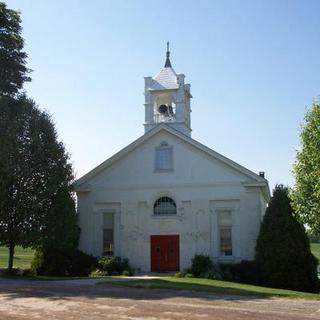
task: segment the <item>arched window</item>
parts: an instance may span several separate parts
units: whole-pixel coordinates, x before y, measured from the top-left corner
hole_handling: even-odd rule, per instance
[[[168,197],[161,197],[155,202],[154,207],[154,215],[171,215],[176,214],[176,204],[173,199],[172,199]]]

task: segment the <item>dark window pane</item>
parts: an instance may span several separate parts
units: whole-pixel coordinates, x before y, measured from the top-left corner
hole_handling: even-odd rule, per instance
[[[231,256],[232,254],[232,231],[231,227],[227,227],[229,228],[220,228],[220,252],[222,256]]]
[[[155,202],[154,207],[154,214],[157,215],[167,215],[176,214],[176,205],[174,201],[171,198],[167,197],[161,197]]]
[[[104,229],[103,232],[103,255],[113,255],[113,250],[114,252],[113,246],[114,248],[113,239],[113,229]]]

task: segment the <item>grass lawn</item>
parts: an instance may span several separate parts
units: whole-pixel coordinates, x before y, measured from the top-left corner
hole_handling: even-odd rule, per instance
[[[131,287],[156,288],[162,288],[180,290],[202,291],[205,292],[221,294],[230,294],[257,295],[267,297],[301,298],[308,299],[320,299],[320,294],[311,294],[286,290],[275,289],[237,283],[231,282],[214,280],[189,278],[164,277],[160,279],[132,280],[124,280],[116,281],[113,277],[112,284]],[[25,269],[30,267],[35,252],[29,248],[24,249],[16,246],[14,262],[14,266]],[[8,249],[5,247],[0,247],[0,268],[6,268],[8,263]],[[320,260],[320,243],[312,243],[311,246],[312,253]],[[64,277],[36,277],[40,280],[50,280],[65,279]],[[75,277],[79,279],[80,277]]]
[[[16,247],[15,250],[14,263],[14,267],[24,268],[22,269],[30,268],[31,262],[33,258],[34,254],[33,250],[29,248],[24,249],[21,247]],[[0,247],[0,268],[7,268],[8,264],[8,249],[5,247]]]
[[[272,297],[293,298],[298,298],[316,300],[320,300],[320,294],[316,294],[294,291],[269,288],[232,282],[215,280],[192,278],[163,277],[160,279],[152,279],[126,280],[122,279],[117,282],[114,277],[111,281],[107,281],[103,283],[128,287],[145,288],[150,288],[182,290],[205,292],[219,294],[248,295],[260,296],[268,298]]]
[[[320,243],[311,243],[311,250],[314,256],[315,255],[317,259],[318,257],[318,259],[320,263]]]

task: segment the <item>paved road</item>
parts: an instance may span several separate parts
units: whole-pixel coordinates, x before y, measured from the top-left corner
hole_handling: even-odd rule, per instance
[[[196,320],[217,319],[221,320],[262,319],[266,320],[275,319],[320,319],[320,301],[293,300],[281,299],[265,299],[243,296],[228,296],[180,291],[139,289],[115,287],[98,284],[94,281],[88,280],[62,281],[34,281],[0,280],[0,320],[9,320],[42,319],[48,320],[55,319],[99,320],[104,319],[131,320],[160,320],[177,319]]]

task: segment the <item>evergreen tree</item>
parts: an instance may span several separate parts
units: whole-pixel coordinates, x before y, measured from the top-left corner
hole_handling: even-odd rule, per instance
[[[0,96],[5,95],[13,96],[19,92],[22,87],[24,82],[32,80],[27,75],[30,71],[26,66],[26,62],[27,54],[23,51],[24,41],[21,35],[22,28],[21,27],[21,20],[19,12],[7,8],[6,4],[0,1]]]
[[[288,194],[288,188],[278,184],[273,191],[273,195],[265,214],[261,227],[260,234],[257,241],[256,252],[256,259],[257,265],[261,278],[263,284],[268,286],[296,290],[312,292],[318,292],[319,288],[319,281],[317,275],[317,260],[311,253],[309,241],[303,226],[295,219]]]
[[[44,245],[48,247],[56,245],[63,247],[73,247],[77,246],[78,232],[74,202],[71,192],[71,187],[73,180],[73,171],[63,144],[57,138],[57,134],[49,115],[39,110],[33,101],[24,96],[20,96],[15,98],[0,96],[0,243],[7,246],[9,250],[9,258],[8,269],[12,269],[13,263],[14,249],[16,245],[37,247]]]
[[[292,193],[291,197],[293,201],[293,205],[298,218],[301,222],[308,225],[314,233],[320,233],[320,103],[314,103],[310,111],[306,113],[304,126],[301,133],[301,141],[302,147],[301,151],[298,151],[296,161],[294,166],[295,182],[295,187]]]
[[[79,230],[74,198],[71,192],[71,185],[66,185],[59,188],[59,190],[52,196],[52,205],[46,214],[45,221],[41,234],[40,250],[44,249],[48,250],[57,249],[62,251],[67,250],[72,250],[78,247]]]

